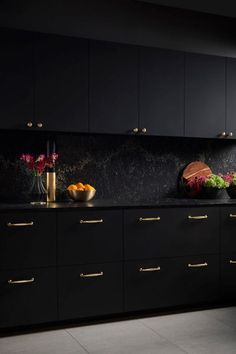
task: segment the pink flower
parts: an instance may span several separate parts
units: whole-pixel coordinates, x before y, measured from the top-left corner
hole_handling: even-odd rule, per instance
[[[50,167],[51,168],[54,166],[55,162],[58,158],[58,154],[54,153],[46,157],[45,154],[41,154],[36,157],[33,156],[29,154],[23,154],[20,156],[20,160],[24,161],[29,170],[34,171],[32,172],[36,175],[41,175],[44,171],[46,167]]]

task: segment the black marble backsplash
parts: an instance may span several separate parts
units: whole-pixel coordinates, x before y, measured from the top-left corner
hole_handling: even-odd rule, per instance
[[[206,162],[215,173],[231,171],[236,170],[236,141],[230,140],[177,138],[137,136],[95,135],[57,134],[54,138],[56,139],[59,158],[56,166],[57,174],[58,200],[63,200],[66,196],[65,190],[67,185],[80,181],[94,185],[97,190],[96,199],[106,199],[136,201],[143,200],[150,201],[166,197],[174,197],[179,195],[178,186],[178,179],[181,172],[186,165],[192,161],[199,160]],[[19,158],[22,153],[46,153],[46,140],[53,137],[47,133],[25,132],[0,132],[0,202],[11,201],[25,201],[32,180],[31,176]]]

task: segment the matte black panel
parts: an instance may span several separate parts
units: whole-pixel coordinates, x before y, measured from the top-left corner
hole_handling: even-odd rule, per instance
[[[45,212],[41,213],[23,211],[25,212],[3,213],[0,214],[0,269],[10,269],[28,267],[56,265],[56,216],[54,212],[49,213]],[[33,222],[33,226],[17,226],[7,227],[8,223],[16,224],[23,223],[30,223]]]
[[[184,136],[184,53],[177,52],[152,48],[140,48],[140,128],[147,128],[147,134],[155,135],[176,136]]]
[[[77,318],[117,313],[123,311],[123,288],[122,265],[121,263],[112,263],[110,264],[98,264],[59,268],[58,272],[59,298],[59,320]],[[82,278],[80,274],[98,274],[103,272],[102,276]]]
[[[126,210],[124,216],[124,245],[125,259],[137,259],[154,258],[162,256],[170,257],[171,256],[181,256],[190,254],[194,255],[215,253],[219,252],[219,208],[200,207],[198,208],[184,208],[152,209]],[[145,218],[161,217],[159,221],[139,221],[140,217]],[[208,215],[207,219],[198,220],[187,218],[190,216],[203,216]]]
[[[227,85],[226,94],[227,92],[226,99],[227,99],[226,104],[227,104],[226,109],[226,129],[227,133],[233,133],[233,138],[235,138],[236,136],[236,59],[232,58],[227,58],[226,60],[227,64],[226,71],[227,74],[226,79]]]
[[[35,114],[35,123],[42,122],[44,126],[40,129],[60,131],[88,132],[88,41],[74,38],[51,35],[37,35],[35,42],[34,56],[35,58],[36,101]]]
[[[221,250],[223,254],[234,253],[236,253],[236,207],[232,206],[233,207],[229,206],[230,207],[222,207],[221,210],[221,221],[220,225],[221,229]]]
[[[138,80],[137,49],[135,46],[131,46],[119,44],[90,41],[90,96],[89,100],[90,106],[90,132],[101,133],[119,133],[123,134],[131,132],[133,128],[138,127],[138,96],[137,92]]]
[[[58,216],[58,263],[62,265],[80,264],[89,263],[94,263],[110,261],[114,262],[122,259],[123,246],[122,233],[122,211],[108,211],[100,210],[94,211],[89,210],[87,211],[74,211],[59,213]],[[102,220],[104,222],[90,224],[80,223],[82,221]]]
[[[221,57],[196,54],[186,54],[186,78],[185,131],[185,136],[196,137],[210,137],[215,138],[225,131],[225,58]]]
[[[233,253],[229,252],[228,254],[221,257],[221,296],[223,300],[236,300],[236,281],[235,283],[236,275],[236,253]]]
[[[0,327],[4,327],[35,324],[52,321],[57,321],[57,316],[56,271],[54,268],[48,268],[44,269],[17,270],[0,272]],[[35,282],[22,284],[8,284],[9,280],[17,281],[22,280],[31,280],[33,277]]]
[[[27,122],[32,121],[33,119],[33,52],[32,33],[20,31],[11,31],[1,29],[0,34],[0,98],[0,128],[15,129],[27,129]]]

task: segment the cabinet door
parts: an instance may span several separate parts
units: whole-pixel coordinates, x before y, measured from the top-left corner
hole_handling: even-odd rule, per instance
[[[220,226],[221,234],[221,252],[224,254],[232,253],[236,253],[236,207],[222,207],[221,210]]]
[[[32,34],[27,32],[6,30],[1,29],[0,32],[0,128],[9,129],[27,129],[27,122],[32,121],[33,117],[33,53]]]
[[[89,122],[90,128],[90,132],[101,133],[116,133],[123,134],[128,133],[138,126],[138,106],[137,102],[138,98],[137,89],[138,85],[137,62],[137,48],[133,46],[95,41],[90,41],[90,92],[89,107],[90,117]]]
[[[73,211],[58,213],[58,260],[59,264],[64,265],[105,262],[114,261],[120,261],[122,258],[123,245],[122,240],[122,211],[108,211],[100,210],[94,211],[89,211]]]
[[[35,68],[35,99],[36,101],[34,126],[37,130],[37,124],[42,124],[41,129],[59,131],[84,132],[88,132],[88,41],[80,39],[53,35],[42,35],[36,35],[34,52]]]
[[[226,93],[226,130],[227,134],[231,134],[234,139],[236,136],[236,59],[232,58],[227,58],[226,60],[227,64],[226,69],[227,76],[226,77],[226,82],[227,86]]]
[[[179,52],[149,48],[140,48],[140,93],[139,97],[140,101],[140,129],[146,128],[147,134],[171,136],[184,136],[184,54]]]
[[[35,324],[57,320],[57,299],[56,270],[53,268],[47,268],[43,269],[17,270],[0,272],[0,327],[5,327],[25,325]]]
[[[221,57],[198,54],[186,54],[186,78],[185,121],[185,135],[192,137],[216,137],[225,131],[225,58]]]
[[[236,253],[230,253],[221,257],[221,296],[223,300],[236,300],[236,281],[235,283],[236,275]]]
[[[199,208],[177,208],[126,210],[124,214],[124,245],[125,259],[144,259],[160,257],[180,256],[187,255],[207,254],[219,252],[219,208],[201,207]]]
[[[78,318],[116,313],[123,311],[123,288],[122,265],[121,263],[109,263],[105,264],[98,264],[78,266],[59,268],[58,273],[59,308],[59,320]]]
[[[210,302],[219,299],[219,260],[217,255],[206,255],[202,256],[193,256],[173,258],[131,261],[125,263],[125,311],[133,311],[141,309],[152,309],[157,308],[192,304],[204,302]]]
[[[25,212],[18,212],[13,213],[0,213],[0,269],[29,268],[39,266],[44,266],[55,265],[56,261],[56,216],[54,212],[43,212],[39,213]]]

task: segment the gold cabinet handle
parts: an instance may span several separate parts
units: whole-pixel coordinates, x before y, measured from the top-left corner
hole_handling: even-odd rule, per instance
[[[139,129],[137,128],[133,128],[132,132],[133,130],[133,133],[138,133],[139,131]]]
[[[142,128],[141,131],[142,133],[146,133],[147,131],[147,129],[146,128]]]
[[[42,128],[43,127],[43,123],[39,122],[38,121],[37,126],[38,128]]]
[[[230,132],[228,135],[228,137],[233,137],[233,132]]]
[[[92,224],[103,223],[103,219],[100,219],[96,220],[80,220],[80,224]]]
[[[229,217],[232,218],[236,218],[236,214],[229,214]]]
[[[7,225],[9,227],[22,227],[33,226],[34,224],[34,223],[32,220],[31,222],[21,223],[14,223],[8,222]]]
[[[99,277],[104,275],[103,271],[102,271],[98,273],[90,273],[86,274],[82,273],[80,275],[81,278],[86,278]]]
[[[33,127],[33,123],[30,121],[28,122],[26,123],[28,124],[26,124],[28,128],[29,128]]]
[[[150,217],[144,218],[146,217],[141,217],[139,218],[139,222],[148,221],[160,221],[161,218],[159,216],[157,217]]]
[[[188,218],[189,219],[193,219],[197,220],[206,219],[208,218],[208,215],[204,215],[194,216],[189,215]]]
[[[221,137],[226,137],[227,136],[226,132],[223,132],[218,135]]]
[[[159,271],[162,269],[159,267],[154,267],[152,268],[139,268],[139,272],[154,272]]]
[[[208,263],[206,262],[203,263],[191,264],[189,262],[188,267],[190,268],[194,268],[207,267],[208,265]]]
[[[236,264],[236,260],[230,260],[229,263],[232,264]]]
[[[13,284],[22,284],[31,283],[35,281],[34,277],[31,278],[31,279],[15,280],[8,280],[8,284],[12,285]]]

